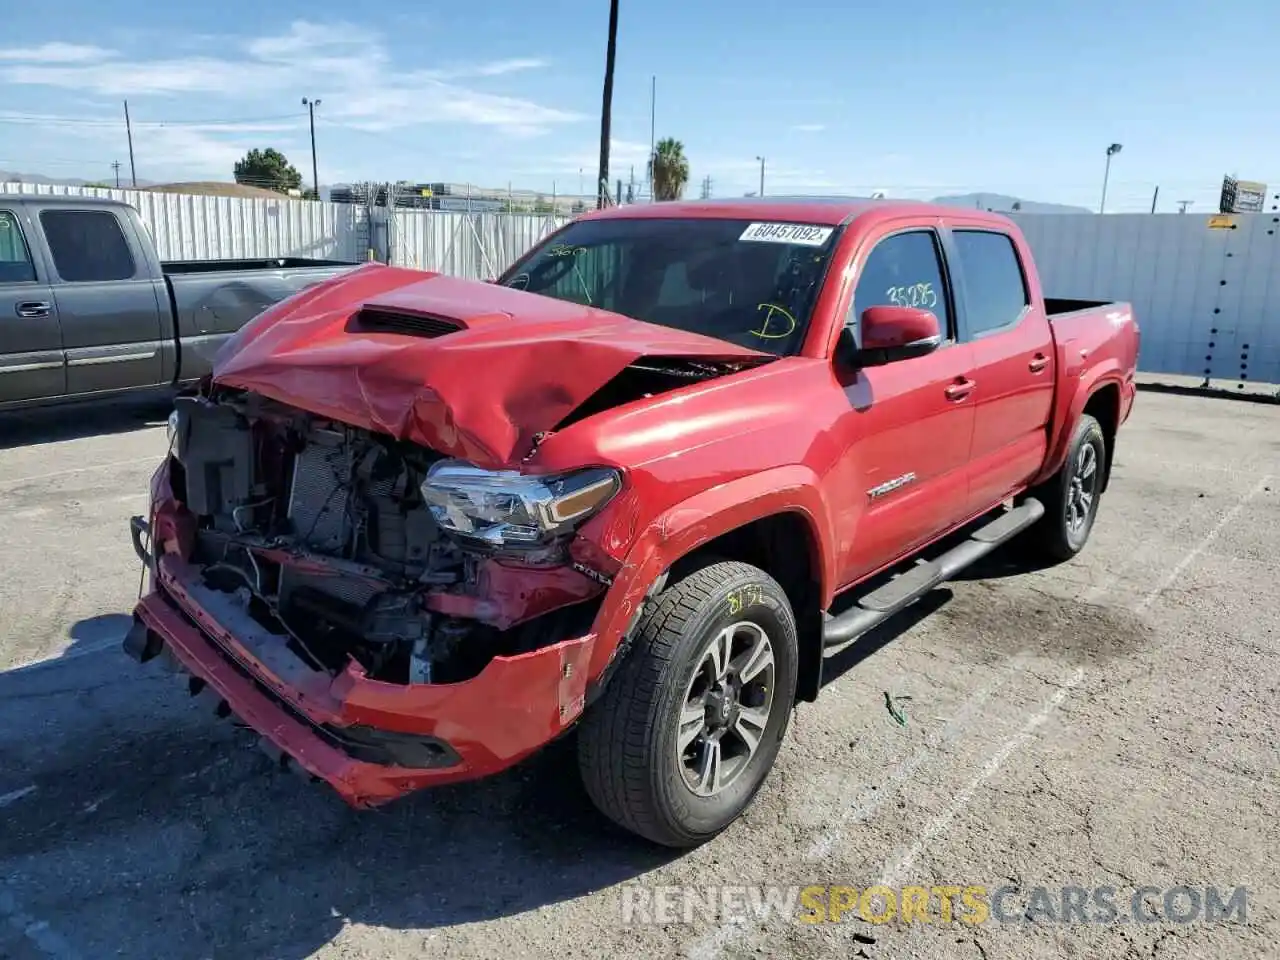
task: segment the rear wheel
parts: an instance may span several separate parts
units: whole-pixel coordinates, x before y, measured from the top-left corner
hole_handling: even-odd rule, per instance
[[[1106,444],[1102,428],[1094,417],[1084,414],[1076,425],[1066,460],[1058,473],[1031,494],[1045,505],[1045,514],[1028,535],[1027,544],[1050,560],[1063,561],[1072,558],[1082,550],[1088,539],[1097,514],[1106,464]]]
[[[663,845],[688,848],[717,835],[746,809],[771,769],[789,721],[796,681],[797,644],[795,618],[782,588],[763,571],[739,562],[720,562],[706,566],[665,589],[641,619],[633,647],[601,699],[583,719],[579,737],[579,765],[588,795],[602,812],[624,828]]]

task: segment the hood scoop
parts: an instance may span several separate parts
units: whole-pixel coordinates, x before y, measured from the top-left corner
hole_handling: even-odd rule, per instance
[[[466,325],[458,320],[427,314],[421,314],[375,307],[365,307],[352,316],[346,326],[347,333],[387,333],[433,339],[466,329]]]

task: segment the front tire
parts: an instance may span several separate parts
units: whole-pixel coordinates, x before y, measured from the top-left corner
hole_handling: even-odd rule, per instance
[[[1061,470],[1032,493],[1046,506],[1045,514],[1029,533],[1028,542],[1035,550],[1051,561],[1059,562],[1071,559],[1083,549],[1089,537],[1097,514],[1106,468],[1106,442],[1101,426],[1094,417],[1084,413],[1076,425],[1066,459]]]
[[[600,811],[626,829],[659,844],[679,848],[695,846],[717,835],[744,812],[772,768],[791,715],[797,675],[797,631],[793,612],[782,588],[762,570],[740,562],[717,562],[695,571],[659,594],[639,623],[633,646],[603,695],[582,720],[578,741],[580,770],[586,791]]]

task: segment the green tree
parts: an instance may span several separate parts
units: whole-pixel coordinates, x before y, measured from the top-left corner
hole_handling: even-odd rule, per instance
[[[244,158],[236,163],[234,169],[234,180],[240,184],[259,187],[283,193],[300,188],[302,177],[298,170],[290,164],[285,156],[273,148],[261,150],[255,148],[249,151]]]
[[[654,199],[659,201],[676,200],[681,198],[689,179],[689,164],[684,152],[682,143],[672,138],[664,138],[657,143],[651,162]]]

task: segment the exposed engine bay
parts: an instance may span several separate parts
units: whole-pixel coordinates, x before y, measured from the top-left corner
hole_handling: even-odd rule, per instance
[[[568,618],[589,623],[593,610],[568,608],[510,629],[429,609],[432,592],[455,602],[479,591],[487,558],[483,550],[465,548],[442,530],[424,497],[423,484],[431,466],[444,458],[420,446],[320,417],[254,394],[238,392],[178,398],[171,422],[171,481],[176,496],[198,520],[191,560],[201,571],[206,587],[231,595],[240,608],[314,669],[337,673],[353,657],[371,678],[396,683],[440,683],[470,679],[497,653],[519,653],[555,639]],[[547,550],[528,552],[520,563],[562,566],[565,561]]]

